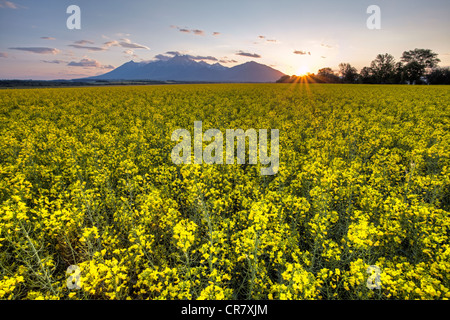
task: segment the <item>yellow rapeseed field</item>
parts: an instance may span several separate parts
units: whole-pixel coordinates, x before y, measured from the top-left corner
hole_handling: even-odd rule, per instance
[[[450,299],[450,91],[448,87],[428,86],[245,84],[147,86],[0,90],[0,299]],[[261,164],[173,164],[170,152],[177,142],[171,140],[171,133],[178,128],[193,129],[194,121],[202,121],[204,129],[279,129],[280,165],[276,175],[260,175]]]

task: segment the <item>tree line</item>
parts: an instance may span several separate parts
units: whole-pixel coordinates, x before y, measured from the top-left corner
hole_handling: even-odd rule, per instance
[[[330,67],[319,69],[317,74],[310,73],[305,76],[287,75],[281,77],[277,82],[278,83],[312,82],[323,83],[356,83],[379,84],[450,84],[450,67],[438,67],[440,60],[436,57],[439,55],[428,49],[417,49],[403,52],[400,61],[395,61],[395,59],[390,53],[378,54],[371,64],[361,69],[359,73],[356,68],[349,63],[339,63],[339,73],[335,73]]]

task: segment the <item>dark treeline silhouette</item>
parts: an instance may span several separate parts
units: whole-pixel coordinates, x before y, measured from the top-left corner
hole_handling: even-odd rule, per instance
[[[355,83],[378,84],[450,84],[450,67],[438,67],[439,60],[437,54],[428,49],[416,49],[403,52],[400,61],[396,62],[394,57],[388,53],[377,55],[370,65],[365,67],[358,73],[357,69],[353,67],[348,63],[339,63],[339,72],[335,73],[331,68],[321,68],[316,75],[309,73],[304,76],[282,76],[276,83],[295,83],[299,82],[326,83]]]

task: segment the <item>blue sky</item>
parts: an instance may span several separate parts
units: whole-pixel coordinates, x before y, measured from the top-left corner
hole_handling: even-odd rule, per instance
[[[325,66],[337,70],[339,62],[347,62],[359,69],[370,64],[378,53],[390,53],[399,61],[403,51],[419,48],[426,48],[438,53],[442,66],[450,66],[450,0],[417,1],[413,0],[370,1],[362,0],[305,1],[301,0],[256,1],[244,0],[210,1],[198,0],[185,1],[177,0],[152,1],[136,0],[85,1],[65,0],[0,0],[0,79],[69,79],[105,73],[130,60],[139,61],[153,60],[157,57],[170,56],[167,52],[189,54],[210,63],[219,62],[227,66],[232,66],[252,60],[269,65],[287,74],[298,74],[299,70],[314,72]],[[66,26],[67,15],[66,8],[70,5],[78,5],[81,10],[81,30],[69,30]],[[367,7],[374,4],[381,8],[381,30],[371,30],[366,27]]]

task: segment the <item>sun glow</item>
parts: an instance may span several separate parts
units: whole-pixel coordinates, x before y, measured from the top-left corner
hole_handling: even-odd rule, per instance
[[[304,65],[302,66],[298,69],[297,70],[297,75],[301,76],[305,76],[306,74],[310,73],[310,70],[308,66]]]

